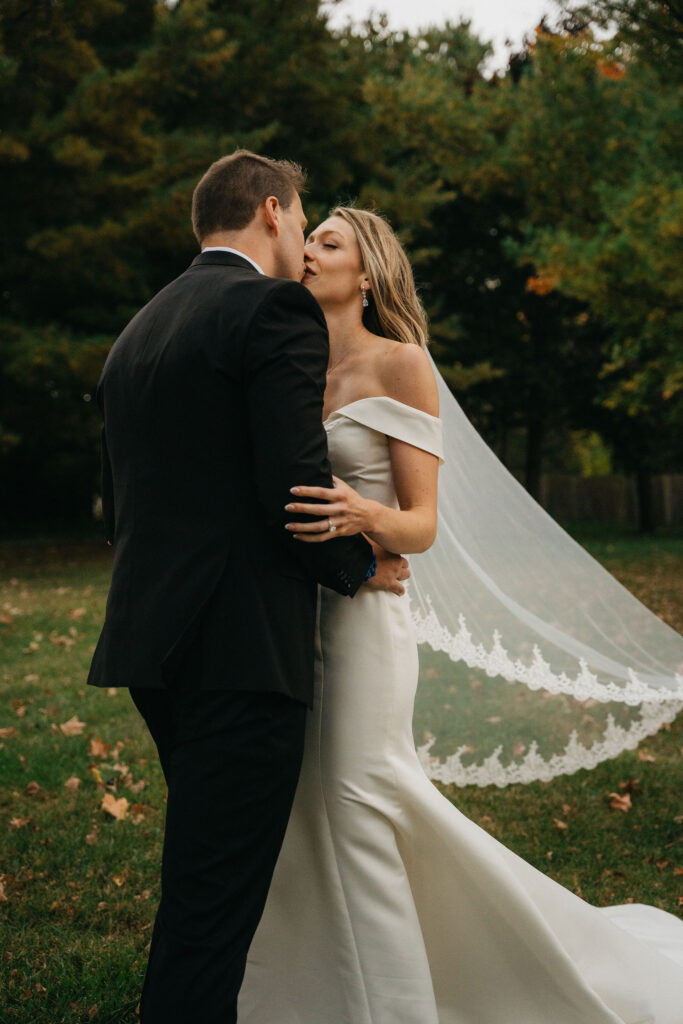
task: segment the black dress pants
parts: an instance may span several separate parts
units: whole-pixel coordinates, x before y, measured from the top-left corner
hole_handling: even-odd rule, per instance
[[[180,689],[174,686],[165,690],[130,688],[131,696],[155,740],[168,788],[168,797],[161,871],[161,897],[154,925],[146,975],[141,998],[141,1024],[233,1024],[237,1019],[237,996],[243,979],[248,949],[261,916],[288,820],[301,765],[306,706],[281,694],[245,691]]]

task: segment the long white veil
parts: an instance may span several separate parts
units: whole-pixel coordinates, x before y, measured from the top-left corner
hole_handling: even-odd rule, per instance
[[[469,422],[434,365],[438,382],[446,461],[439,478],[439,524],[437,540],[429,552],[411,557],[410,603],[420,645],[420,677],[414,717],[415,737],[422,762],[430,778],[448,783],[485,785],[546,780],[596,764],[636,745],[683,709],[683,638],[637,600],[545,513],[495,456]]]

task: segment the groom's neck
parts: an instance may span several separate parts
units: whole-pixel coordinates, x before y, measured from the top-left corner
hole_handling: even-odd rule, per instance
[[[238,232],[216,232],[204,238],[201,245],[202,249],[217,246],[232,248],[248,256],[259,265],[267,276],[277,276],[275,255],[268,240],[263,238],[258,232],[246,230]]]

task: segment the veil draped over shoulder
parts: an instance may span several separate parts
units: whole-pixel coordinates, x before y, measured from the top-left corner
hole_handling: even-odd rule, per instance
[[[433,363],[438,382],[446,464],[440,469],[438,538],[429,551],[410,557],[412,574],[408,590],[420,648],[420,676],[413,725],[418,752],[429,778],[446,783],[483,785],[544,780],[593,766],[635,746],[683,709],[683,638],[636,599],[555,523],[505,468],[469,422]]]

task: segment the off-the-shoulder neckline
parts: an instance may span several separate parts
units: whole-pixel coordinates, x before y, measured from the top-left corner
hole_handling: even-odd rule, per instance
[[[326,423],[334,417],[345,412],[350,409],[363,403],[380,401],[383,402],[388,402],[407,410],[420,416],[423,416],[435,422],[440,422],[439,418],[417,408],[387,396],[370,396],[368,397],[359,399],[340,407],[329,414],[323,422]]]

